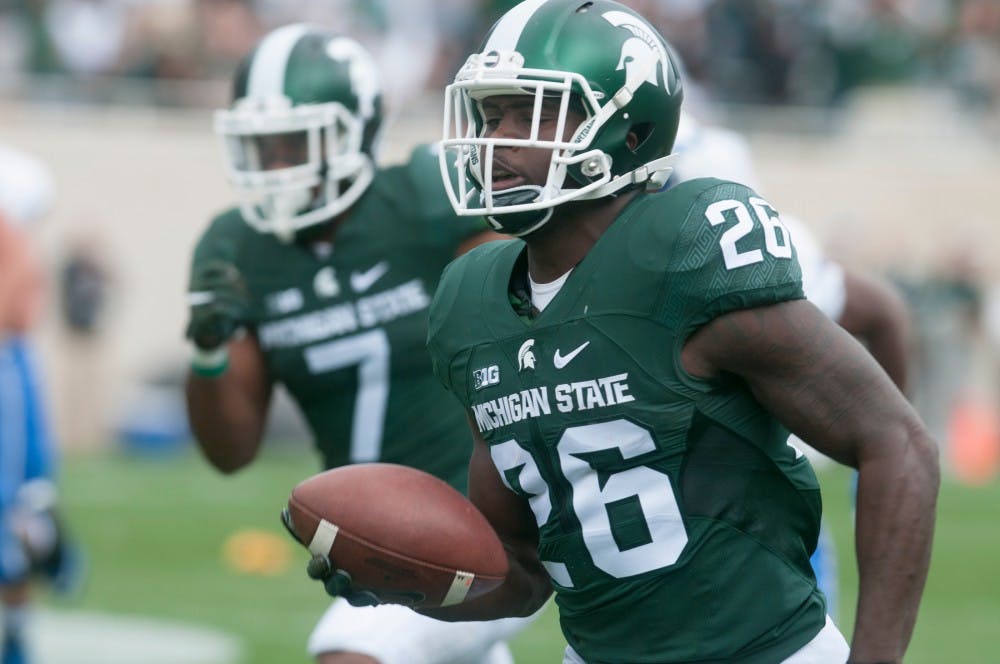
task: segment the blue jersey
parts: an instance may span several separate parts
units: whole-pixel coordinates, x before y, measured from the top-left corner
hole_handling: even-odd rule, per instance
[[[10,513],[17,502],[19,490],[30,480],[50,478],[54,472],[55,454],[47,423],[47,415],[42,398],[35,361],[29,345],[24,338],[12,337],[0,341],[0,582],[19,579],[27,573],[29,562],[24,554],[22,545],[11,530]]]

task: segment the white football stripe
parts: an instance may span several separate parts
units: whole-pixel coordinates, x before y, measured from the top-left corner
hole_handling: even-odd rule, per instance
[[[457,571],[448,592],[440,605],[443,607],[458,604],[464,601],[476,576],[472,573]]]
[[[526,0],[507,12],[496,26],[483,49],[484,54],[493,51],[507,52],[516,50],[517,43],[525,26],[533,15],[548,0]]]
[[[284,95],[285,72],[290,55],[295,45],[310,27],[305,24],[294,24],[276,30],[267,36],[260,44],[253,58],[248,78],[247,97],[271,97]]]
[[[337,526],[321,518],[319,523],[312,539],[307,548],[314,555],[328,555],[331,549],[339,530]]]

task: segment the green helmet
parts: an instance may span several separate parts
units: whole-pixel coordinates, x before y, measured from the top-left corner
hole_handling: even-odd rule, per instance
[[[668,44],[650,24],[631,9],[610,0],[525,0],[506,13],[492,28],[480,52],[470,56],[446,90],[444,134],[441,155],[442,175],[454,208],[459,215],[485,215],[497,230],[522,236],[540,227],[551,215],[553,207],[568,201],[601,198],[645,182],[649,188],[659,188],[670,174],[670,156],[677,129],[682,96],[679,68]],[[543,186],[527,185],[494,192],[491,185],[494,148],[499,147],[545,148],[552,152],[547,182]],[[490,95],[531,94],[535,99],[532,134],[524,138],[483,138],[482,100]],[[561,102],[558,123],[562,133],[549,140],[537,139],[542,98]],[[582,109],[587,119],[577,126],[565,125],[569,108]],[[639,142],[631,148],[626,140],[631,132]]]
[[[354,203],[369,185],[375,170],[373,153],[382,118],[382,95],[377,69],[371,56],[358,42],[312,25],[294,24],[271,31],[238,66],[235,75],[232,107],[215,113],[215,129],[224,142],[229,178],[240,197],[240,207],[246,222],[261,232],[271,232],[288,242],[299,230],[331,219]]]

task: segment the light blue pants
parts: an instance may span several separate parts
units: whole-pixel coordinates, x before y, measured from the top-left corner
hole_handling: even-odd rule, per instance
[[[35,358],[26,339],[19,337],[6,337],[0,343],[0,583],[21,580],[28,572],[29,562],[18,539],[11,530],[9,515],[11,508],[17,504],[19,490],[30,480],[51,479],[55,470],[55,448],[52,441]]]

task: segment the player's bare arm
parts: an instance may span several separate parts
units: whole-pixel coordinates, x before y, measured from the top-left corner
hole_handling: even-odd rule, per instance
[[[15,328],[16,295],[20,278],[22,258],[20,248],[21,244],[17,235],[6,221],[0,215],[0,334]]]
[[[36,321],[40,312],[44,279],[41,268],[24,233],[5,221],[0,216],[0,331],[24,332],[30,329]]]
[[[936,444],[905,399],[886,374],[858,342],[804,299],[723,315],[702,327],[689,339],[683,351],[683,366],[694,375],[713,378],[726,371],[744,379],[760,402],[794,432],[823,453],[859,470],[856,537],[859,572],[859,596],[855,631],[852,643],[852,661],[899,662],[910,640],[929,563],[939,476]]]
[[[262,353],[255,337],[249,334],[228,344],[229,368],[221,375],[208,377],[189,372],[186,387],[187,408],[191,427],[201,451],[213,466],[225,473],[235,472],[251,462],[260,448],[272,391]]]
[[[469,468],[469,497],[496,530],[508,554],[509,570],[506,580],[500,587],[479,598],[445,609],[423,610],[424,614],[445,621],[488,620],[506,617],[531,615],[541,607],[552,593],[550,579],[537,555],[538,531],[534,517],[527,503],[504,486],[491,459],[488,445],[483,440],[473,422],[469,422],[473,429],[474,445]]]
[[[854,335],[864,339],[867,348],[885,370],[896,385],[905,393],[907,386],[908,353],[910,342],[910,325],[905,302],[900,294],[886,280],[855,270],[845,270],[844,281],[846,294],[845,307],[837,322]]]

